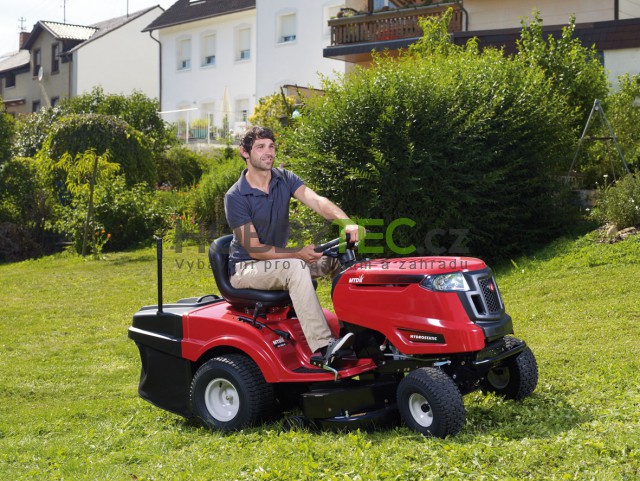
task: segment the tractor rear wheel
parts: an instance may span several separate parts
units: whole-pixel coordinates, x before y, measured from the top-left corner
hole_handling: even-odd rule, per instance
[[[443,438],[447,436],[457,434],[465,424],[465,411],[462,396],[458,388],[451,378],[438,368],[427,367],[414,370],[401,380],[397,389],[397,397],[398,409],[403,420],[408,427],[425,435]]]
[[[191,409],[195,416],[205,425],[214,430],[233,431],[254,425],[268,416],[273,410],[275,399],[272,386],[266,382],[258,366],[249,357],[238,354],[230,354],[212,359],[203,364],[197,371],[192,381],[190,395]]]

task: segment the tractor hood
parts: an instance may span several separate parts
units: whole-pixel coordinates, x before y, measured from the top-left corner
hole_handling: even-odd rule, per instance
[[[338,283],[369,285],[409,284],[418,283],[427,276],[461,271],[468,272],[482,270],[488,266],[480,259],[464,257],[412,257],[414,258],[379,259],[360,262],[343,272]]]

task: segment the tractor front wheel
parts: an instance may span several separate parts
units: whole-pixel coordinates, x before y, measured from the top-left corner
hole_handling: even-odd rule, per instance
[[[458,388],[451,378],[438,368],[428,367],[414,370],[401,380],[397,389],[397,397],[398,409],[403,420],[408,427],[425,435],[443,438],[447,436],[457,434],[462,428],[465,422],[465,411],[462,396]]]
[[[272,386],[265,381],[259,368],[251,359],[243,355],[231,354],[212,359],[203,364],[197,371],[191,383],[190,399],[192,412],[205,425],[214,430],[233,431],[245,428],[256,424],[270,414],[274,406],[274,395]]]
[[[528,396],[535,390],[538,380],[538,372],[536,359],[531,349],[528,347],[512,360],[501,366],[493,368],[489,371],[481,386],[483,392],[492,392],[507,399],[520,400]],[[506,337],[505,341],[507,349],[513,348],[522,343],[518,339],[511,337]]]

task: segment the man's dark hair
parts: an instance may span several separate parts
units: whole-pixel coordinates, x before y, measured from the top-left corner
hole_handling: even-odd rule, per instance
[[[240,145],[248,154],[251,150],[256,139],[269,139],[275,142],[275,137],[273,132],[269,129],[258,126],[254,126],[245,132],[243,136],[240,140]]]

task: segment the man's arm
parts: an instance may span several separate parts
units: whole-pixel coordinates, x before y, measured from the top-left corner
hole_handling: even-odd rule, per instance
[[[240,243],[253,259],[260,260],[285,259],[295,258],[300,259],[310,264],[316,262],[322,257],[322,253],[317,253],[313,251],[314,247],[313,245],[306,246],[301,248],[278,248],[261,243],[258,236],[253,223],[250,222],[233,230],[234,234]]]
[[[301,185],[294,193],[294,197],[324,218],[331,221],[336,220],[345,220],[345,233],[350,234],[350,241],[354,242],[358,241],[359,226],[351,221],[347,215],[342,209],[325,197],[319,195],[306,185]]]

